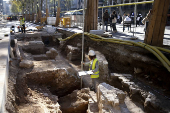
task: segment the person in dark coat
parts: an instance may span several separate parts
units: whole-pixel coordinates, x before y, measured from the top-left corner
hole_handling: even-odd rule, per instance
[[[103,17],[104,23],[106,26],[106,32],[108,32],[108,21],[110,17],[108,11],[109,10],[105,10]]]
[[[111,22],[113,29],[114,34],[116,31],[117,33],[116,25],[117,19],[117,15],[115,11],[113,11],[113,13],[111,15],[111,21],[113,22]]]

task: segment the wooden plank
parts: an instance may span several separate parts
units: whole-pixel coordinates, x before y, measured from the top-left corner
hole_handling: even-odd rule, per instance
[[[150,44],[151,44],[153,33],[156,22],[155,19],[156,21],[155,17],[156,19],[156,15],[159,9],[158,7],[159,7],[160,0],[155,0],[153,6],[153,10],[151,18],[152,19],[148,21],[150,21],[147,29],[146,36],[145,41],[144,39],[145,43]]]
[[[156,15],[155,27],[154,28],[152,38],[151,45],[156,45],[157,43],[158,37],[160,30],[161,23],[162,17],[162,15],[161,15],[163,12],[164,6],[164,2],[166,1],[161,1],[159,5],[159,9]]]
[[[163,44],[164,32],[166,23],[168,10],[169,8],[170,0],[165,0],[164,5],[164,9],[162,14],[162,18],[161,22],[162,22],[160,27],[160,31],[158,36],[157,45],[158,46],[162,46]]]

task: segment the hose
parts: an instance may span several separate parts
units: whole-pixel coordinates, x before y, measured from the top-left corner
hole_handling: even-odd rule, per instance
[[[141,42],[138,42],[141,44],[149,47],[155,51],[166,61],[169,66],[170,66],[170,61],[155,47],[151,46],[147,44],[145,44]]]
[[[147,44],[140,42],[136,42],[125,40],[116,39],[110,38],[104,38],[98,35],[92,34],[85,32],[84,35],[88,36],[91,40],[100,42],[101,41],[113,43],[124,44],[124,45],[137,46],[144,48],[154,54],[160,61],[166,69],[170,72],[170,61],[158,50],[164,51],[170,53],[170,50],[159,47],[151,46]],[[82,33],[76,33],[71,36],[64,39],[59,38],[60,41],[63,41],[71,39],[75,37],[75,36],[82,35]]]

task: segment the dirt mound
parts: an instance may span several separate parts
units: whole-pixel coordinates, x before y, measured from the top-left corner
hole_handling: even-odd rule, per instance
[[[61,104],[61,109],[62,113],[86,113],[88,108],[88,99],[90,98],[88,94],[90,90],[88,89],[90,88],[83,88],[85,89],[77,90],[73,91],[72,93],[66,96],[60,98],[59,101],[60,106]]]

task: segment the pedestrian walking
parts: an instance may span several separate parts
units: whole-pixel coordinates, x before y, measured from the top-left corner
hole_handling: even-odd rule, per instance
[[[122,20],[122,18],[120,14],[118,14],[117,19],[117,23],[121,24]]]
[[[92,80],[92,84],[91,89],[95,91],[96,87],[96,82],[99,77],[99,62],[97,58],[96,59],[96,55],[94,51],[92,50],[90,50],[88,54],[88,59],[89,57],[90,62],[86,62],[82,64],[89,66],[89,71],[92,71],[94,73],[90,75]]]
[[[136,18],[136,28],[138,24],[140,27],[141,24],[142,18],[141,14],[138,14]]]
[[[136,18],[136,28],[137,26],[138,25],[139,25],[140,18],[139,13]]]
[[[109,10],[105,10],[103,18],[104,22],[104,24],[106,27],[106,32],[108,32],[108,21],[110,17],[108,11]]]
[[[116,25],[117,19],[117,15],[115,11],[113,11],[111,15],[112,24],[111,22],[112,25],[111,26],[113,27],[113,31],[114,33],[117,32]],[[111,27],[111,29],[112,29],[112,28]]]

